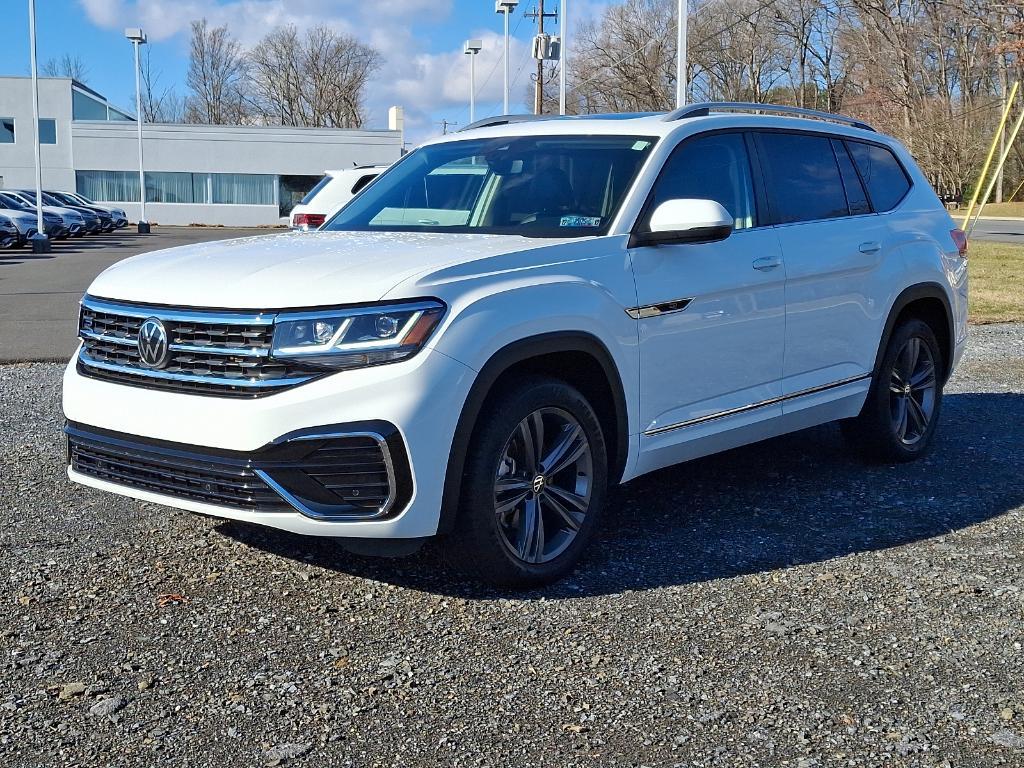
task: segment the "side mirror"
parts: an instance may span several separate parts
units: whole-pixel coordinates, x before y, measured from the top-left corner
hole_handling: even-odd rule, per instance
[[[657,206],[650,216],[648,224],[649,232],[634,232],[630,240],[630,247],[651,246],[674,243],[691,243],[720,241],[729,237],[734,227],[734,218],[719,202],[705,199],[672,199],[664,202]]]

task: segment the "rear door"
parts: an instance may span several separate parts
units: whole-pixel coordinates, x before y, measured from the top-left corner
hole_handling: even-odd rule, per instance
[[[886,223],[873,213],[865,189],[841,138],[808,132],[757,131],[756,144],[765,176],[769,205],[786,263],[786,336],[782,386],[785,413],[852,394],[850,387],[864,387],[872,369],[878,345],[878,315],[886,310],[878,300],[887,254],[895,246],[887,232]]]

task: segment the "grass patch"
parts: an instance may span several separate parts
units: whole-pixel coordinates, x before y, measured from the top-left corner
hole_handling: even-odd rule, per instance
[[[1007,203],[990,203],[985,206],[982,212],[983,217],[999,217],[1024,218],[1024,202],[1018,201]],[[951,211],[951,215],[958,224],[962,221],[967,209],[965,201],[964,206],[955,211]],[[977,204],[972,212],[972,217],[977,214],[978,207]]]
[[[972,323],[1024,322],[1024,246],[984,241],[972,240],[969,247],[969,318]]]

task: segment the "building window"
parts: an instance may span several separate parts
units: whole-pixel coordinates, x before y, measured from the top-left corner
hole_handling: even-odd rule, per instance
[[[157,203],[267,205],[276,205],[277,176],[262,174],[218,174],[146,171],[146,201]],[[139,202],[139,173],[132,171],[76,171],[77,192],[91,199],[112,202]]]
[[[223,204],[271,205],[276,204],[275,196],[276,186],[276,177],[272,175],[256,174],[212,174],[212,203]]]
[[[102,120],[104,121],[108,119],[106,104],[101,101],[90,96],[77,89],[72,89],[72,120]]]
[[[138,172],[120,171],[76,171],[76,184],[77,192],[87,198],[94,200],[114,202],[140,202]]]
[[[15,125],[14,118],[0,117],[0,144],[11,144],[15,143]]]
[[[54,119],[39,118],[39,140],[41,144],[57,144],[56,124]]]
[[[195,196],[193,174],[185,172],[146,172],[146,202],[184,203],[205,202],[205,194],[199,197]]]

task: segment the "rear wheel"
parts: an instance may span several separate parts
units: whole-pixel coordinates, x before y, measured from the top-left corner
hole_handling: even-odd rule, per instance
[[[941,374],[944,369],[942,355],[933,331],[924,321],[911,319],[901,323],[893,332],[861,413],[858,417],[843,423],[843,432],[855,447],[872,460],[887,462],[911,461],[925,454],[930,447],[940,412],[942,396]]]
[[[607,455],[600,424],[590,404],[578,391],[557,379],[531,378],[495,397],[481,415],[469,449],[456,528],[445,538],[445,548],[456,565],[473,576],[496,585],[523,587],[543,585],[562,577],[574,567],[595,530],[604,502],[607,479]]]

